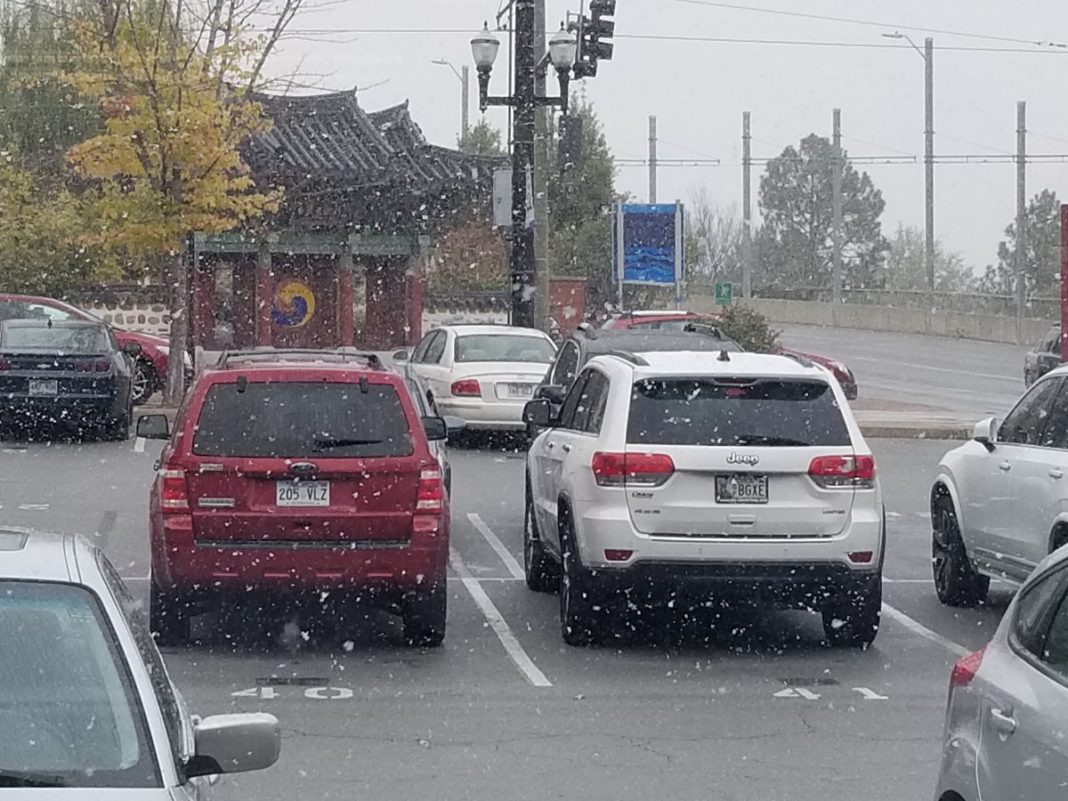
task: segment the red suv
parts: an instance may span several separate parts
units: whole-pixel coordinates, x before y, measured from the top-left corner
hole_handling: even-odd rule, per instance
[[[377,357],[345,351],[256,351],[223,354],[217,366],[200,374],[184,400],[171,434],[163,415],[145,415],[138,420],[138,436],[168,440],[150,496],[152,578],[150,611],[153,630],[164,644],[187,641],[191,616],[253,593],[331,598],[331,602],[348,606],[362,598],[401,614],[407,641],[436,647],[444,640],[446,620],[446,568],[449,550],[449,502],[440,463],[429,443],[446,439],[445,421],[420,416],[401,376],[383,367]]]

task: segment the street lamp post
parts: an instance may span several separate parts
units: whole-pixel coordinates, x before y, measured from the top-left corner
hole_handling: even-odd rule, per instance
[[[462,85],[461,143],[462,143],[461,149],[467,149],[467,142],[469,130],[469,67],[464,64],[459,72],[452,63],[444,59],[437,59],[432,62],[433,64],[449,67]]]
[[[926,37],[922,51],[909,36],[900,32],[882,34],[886,38],[906,40],[925,62],[925,154],[924,158],[925,170],[925,265],[928,290],[933,292],[935,287],[935,219],[934,179],[934,47],[932,38]]]
[[[511,106],[514,110],[512,153],[512,247],[510,265],[512,288],[512,325],[525,327],[535,327],[534,230],[527,225],[528,187],[528,173],[533,169],[535,137],[535,111],[540,106],[558,106],[566,113],[571,69],[574,65],[577,48],[576,37],[562,29],[550,39],[547,54],[537,55],[535,45],[535,0],[515,0],[514,92],[511,96],[497,97],[489,95],[490,76],[500,45],[499,39],[485,26],[471,41],[472,53],[478,75],[480,96],[480,108],[483,112],[490,106]],[[560,88],[560,98],[539,97],[536,92],[536,75],[550,64],[556,69]]]

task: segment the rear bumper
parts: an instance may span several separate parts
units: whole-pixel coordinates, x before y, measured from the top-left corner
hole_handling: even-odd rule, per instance
[[[82,419],[92,416],[121,415],[125,410],[119,394],[99,395],[82,394],[78,395],[35,396],[25,395],[3,394],[0,398],[0,409],[10,414],[49,418],[61,423],[65,419]]]
[[[445,580],[449,538],[447,525],[441,526],[436,534],[419,534],[404,542],[360,541],[344,543],[305,542],[301,543],[261,541],[229,544],[194,539],[191,518],[181,515],[155,517],[153,524],[152,575],[160,588],[185,594],[215,593],[337,591],[356,591],[392,595],[409,593]]]
[[[467,428],[473,430],[525,430],[526,426],[522,417],[527,400],[493,401],[484,401],[479,399],[448,398],[442,399],[435,398],[435,402],[439,411],[444,415],[459,417],[467,422]]]

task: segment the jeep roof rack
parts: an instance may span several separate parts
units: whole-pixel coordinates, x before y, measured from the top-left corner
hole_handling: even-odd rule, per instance
[[[317,349],[258,347],[250,350],[224,351],[220,356],[216,368],[227,369],[237,363],[292,361],[296,362],[327,361],[340,364],[358,362],[375,371],[386,369],[377,354],[346,347],[335,349]]]

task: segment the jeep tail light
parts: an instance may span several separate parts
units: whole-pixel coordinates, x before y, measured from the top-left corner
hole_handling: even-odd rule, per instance
[[[464,379],[454,382],[451,386],[450,390],[452,395],[458,397],[480,397],[482,393],[478,380],[474,379]]]
[[[440,469],[436,467],[422,469],[420,473],[415,512],[419,514],[438,513],[442,511],[444,504],[444,486]]]
[[[163,513],[175,513],[187,511],[189,507],[189,497],[185,471],[180,469],[165,469],[160,472],[160,503]]]
[[[640,486],[661,486],[674,474],[675,466],[670,456],[663,454],[598,452],[594,454],[591,465],[597,485],[604,487]]]
[[[808,474],[817,485],[825,489],[848,488],[870,489],[874,487],[875,471],[874,457],[870,455],[836,455],[815,457],[810,464]]]
[[[951,673],[950,684],[950,689],[967,687],[975,677],[981,665],[985,653],[986,645],[979,650],[965,656],[956,662]]]

